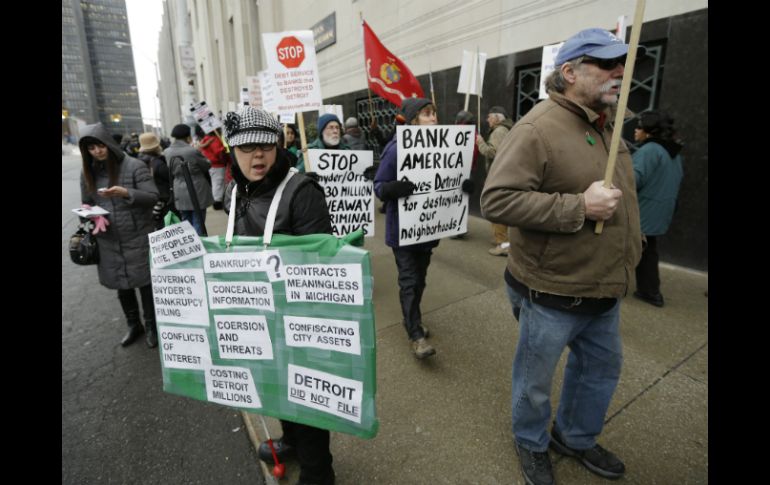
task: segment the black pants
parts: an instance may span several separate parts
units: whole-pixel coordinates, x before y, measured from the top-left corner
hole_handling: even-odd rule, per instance
[[[285,420],[280,420],[283,432],[282,440],[286,443],[295,447],[300,467],[300,482],[316,483],[321,484],[328,483],[333,474],[332,463],[333,459],[329,449],[330,443],[330,432],[327,430]]]
[[[400,289],[399,295],[405,329],[410,339],[415,340],[425,337],[420,324],[422,325],[420,305],[424,290],[426,286],[426,276],[432,253],[432,248],[425,251],[415,251],[398,248],[392,248],[398,270],[398,282]]]
[[[135,291],[134,289],[126,289],[124,290],[118,290],[118,297],[122,308],[127,318],[132,318],[134,315],[139,318],[139,309]],[[155,321],[155,316],[152,289],[151,284],[139,288],[139,292],[141,297],[143,314],[145,321]]]
[[[646,236],[647,244],[643,250],[641,259],[635,271],[637,291],[644,294],[653,295],[659,294],[660,290],[659,267],[658,269],[659,258],[657,248],[657,236]]]

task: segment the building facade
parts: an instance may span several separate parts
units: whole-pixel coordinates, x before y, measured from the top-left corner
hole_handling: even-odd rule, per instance
[[[263,1],[229,0],[218,2],[188,0],[185,5],[190,21],[197,79],[195,98],[205,99],[217,114],[233,109],[240,99],[240,87],[246,85],[246,79],[266,67],[261,45],[261,33],[311,29],[333,15],[332,31],[324,33],[324,47],[316,50],[324,104],[342,104],[345,116],[356,115],[366,132],[373,118],[382,126],[391,125],[397,107],[375,96],[370,110],[365,73],[360,19],[364,18],[385,46],[405,63],[419,79],[428,98],[432,84],[440,122],[451,124],[456,113],[464,107],[465,95],[457,92],[462,50],[479,51],[488,54],[480,106],[482,135],[487,136],[486,110],[495,105],[504,106],[516,121],[537,102],[543,46],[558,43],[580,30],[594,26],[614,30],[620,15],[627,15],[629,25],[633,16],[633,3],[610,0],[451,0],[379,2],[372,0],[341,2],[330,0]],[[653,108],[669,111],[686,143],[683,153],[685,172],[678,207],[668,235],[660,239],[661,260],[703,270],[708,269],[708,123],[708,2],[704,0],[648,0],[639,42],[647,49],[637,61],[628,108],[636,113]],[[487,174],[481,163],[473,176],[480,188]],[[624,127],[624,138],[632,146],[634,119]],[[478,197],[472,197],[471,214],[480,215]],[[318,113],[304,113],[305,126],[312,125]],[[471,96],[470,109],[478,112],[476,96]],[[378,154],[380,148],[374,139],[370,139],[370,147]]]

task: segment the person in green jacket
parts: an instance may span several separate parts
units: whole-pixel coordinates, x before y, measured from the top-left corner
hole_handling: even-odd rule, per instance
[[[350,150],[350,147],[342,141],[342,125],[339,119],[335,114],[327,113],[319,117],[317,125],[318,134],[318,138],[307,146],[308,149],[323,149]],[[305,172],[303,152],[299,151],[296,167],[301,173]]]
[[[683,174],[680,152],[683,145],[675,140],[674,121],[669,115],[661,111],[648,111],[641,114],[634,136],[636,142],[641,142],[641,146],[633,155],[633,162],[640,212],[642,234],[646,235],[646,244],[643,249],[641,260],[635,269],[636,285],[635,297],[655,306],[661,307],[665,304],[660,289],[660,283],[658,263],[657,238],[667,232],[672,219]]]

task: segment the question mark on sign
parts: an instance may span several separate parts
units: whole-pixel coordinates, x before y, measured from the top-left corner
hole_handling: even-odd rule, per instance
[[[280,258],[276,255],[271,255],[267,260],[268,265],[272,260],[275,260],[275,267],[274,271],[275,271],[276,278],[280,278],[280,273],[278,272],[280,264]]]

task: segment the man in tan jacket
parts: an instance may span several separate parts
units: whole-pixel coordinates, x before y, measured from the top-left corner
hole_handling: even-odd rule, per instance
[[[486,143],[481,135],[477,134],[476,142],[480,153],[486,158],[486,169],[488,174],[497,151],[505,136],[513,126],[513,122],[509,117],[505,109],[500,106],[494,106],[489,110],[487,121],[490,127],[489,141]],[[490,254],[498,256],[507,256],[509,244],[507,230],[507,226],[500,224],[492,223],[493,234],[495,247],[489,250]]]
[[[641,233],[632,161],[626,146],[621,143],[611,189],[602,186],[612,132],[607,123],[617,103],[628,45],[604,29],[586,29],[567,40],[556,55],[555,70],[545,82],[550,98],[536,105],[526,116],[519,120],[499,148],[481,196],[481,211],[488,220],[509,226],[511,242],[505,275],[507,290],[520,326],[520,336],[513,366],[512,389],[512,420],[517,455],[527,484],[555,484],[547,447],[577,459],[589,470],[605,478],[620,478],[626,469],[619,458],[596,443],[621,372],[622,348],[619,331],[619,299],[625,295],[641,252]],[[554,370],[566,346],[570,348],[558,410],[550,437],[547,430],[551,415],[550,393]],[[595,221],[605,221],[602,235],[594,234]]]

